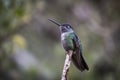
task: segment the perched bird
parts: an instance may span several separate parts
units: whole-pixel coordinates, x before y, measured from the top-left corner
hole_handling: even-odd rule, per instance
[[[73,51],[72,60],[72,61],[74,64],[80,71],[89,70],[88,66],[85,61],[82,55],[82,46],[79,39],[75,33],[72,27],[70,26],[72,25],[66,24],[60,24],[57,22],[50,19],[48,20],[54,23],[59,26],[60,26],[61,36],[61,42],[63,46],[63,47],[65,50],[66,51],[72,50]]]

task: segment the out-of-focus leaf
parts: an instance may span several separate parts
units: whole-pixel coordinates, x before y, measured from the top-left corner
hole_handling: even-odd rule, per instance
[[[20,7],[16,9],[15,13],[17,17],[22,17],[24,14],[24,8]]]
[[[14,36],[13,37],[13,43],[15,44],[21,48],[25,48],[26,46],[26,41],[24,37],[18,34]]]

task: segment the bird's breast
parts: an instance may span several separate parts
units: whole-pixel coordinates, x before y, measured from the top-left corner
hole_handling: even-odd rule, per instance
[[[62,33],[61,36],[61,40],[65,40],[66,38],[67,33],[66,35],[66,33]]]

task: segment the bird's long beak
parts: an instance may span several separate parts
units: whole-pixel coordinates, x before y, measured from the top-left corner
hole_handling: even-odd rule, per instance
[[[61,24],[53,20],[49,19],[48,20],[59,26],[61,26]]]

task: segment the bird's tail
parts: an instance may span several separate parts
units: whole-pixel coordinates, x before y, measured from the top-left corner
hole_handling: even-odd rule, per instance
[[[84,59],[82,55],[83,54],[77,53],[76,53],[72,55],[72,60],[74,64],[80,71],[89,70],[89,68]]]

